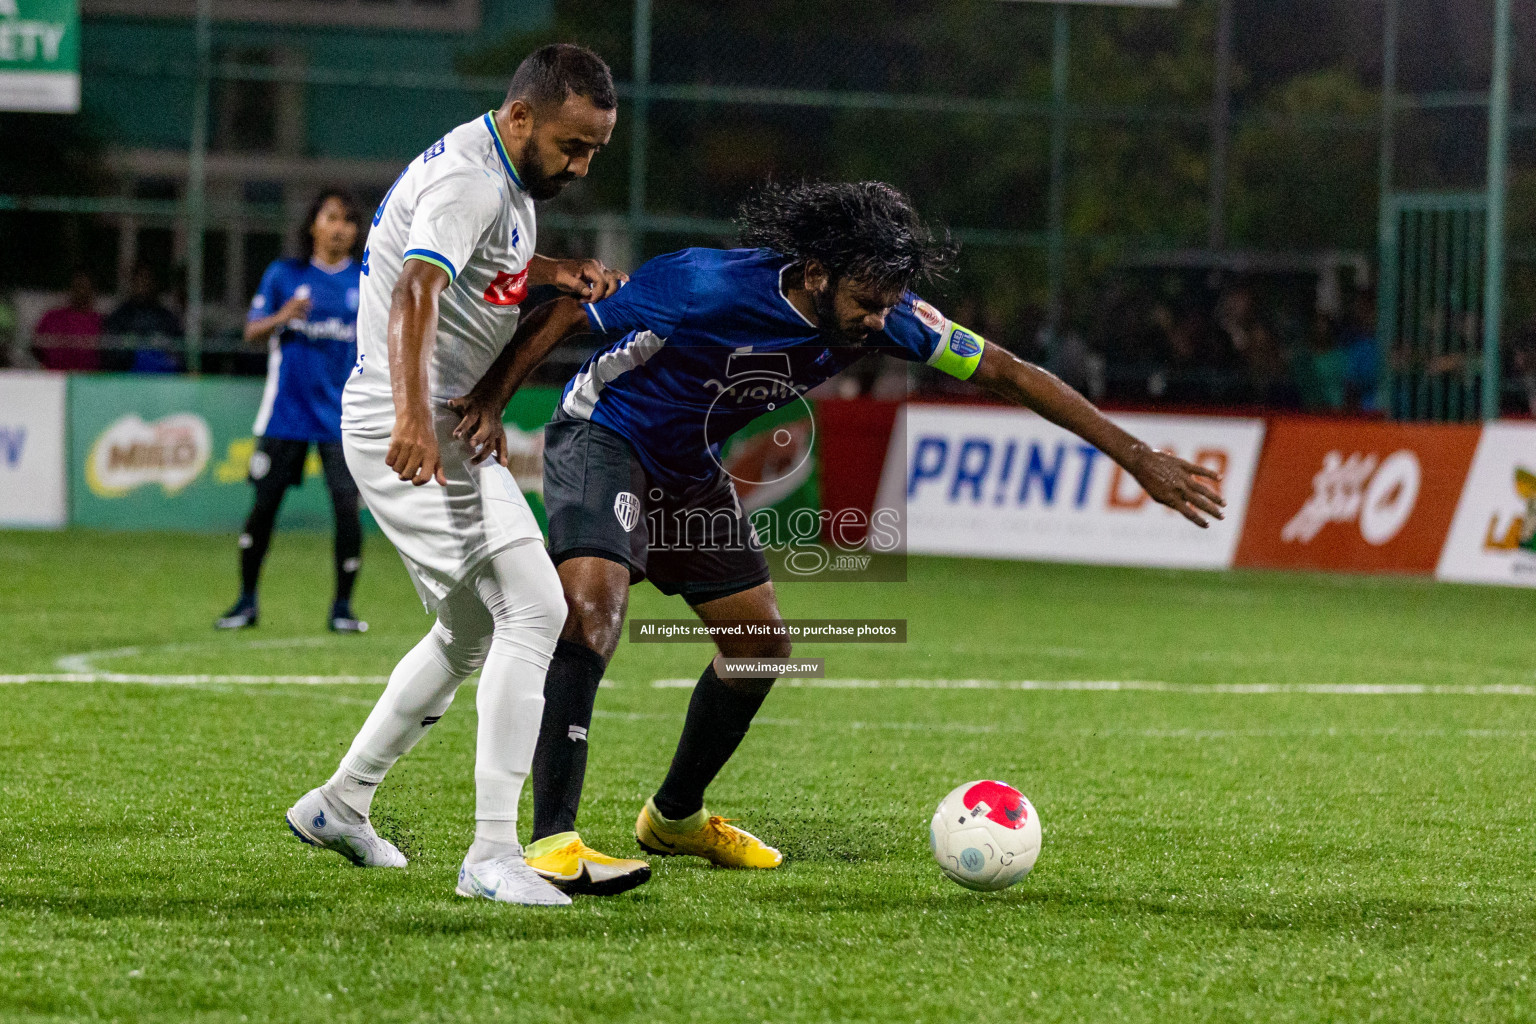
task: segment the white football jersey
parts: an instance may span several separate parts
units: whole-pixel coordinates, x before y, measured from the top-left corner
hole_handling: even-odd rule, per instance
[[[451,283],[440,295],[438,328],[429,370],[430,398],[434,406],[466,394],[492,364],[514,333],[527,289],[527,266],[536,249],[535,204],[525,189],[498,133],[491,113],[454,129],[410,163],[384,197],[373,218],[364,254],[357,328],[358,357],[342,398],[342,428],[361,435],[382,437],[391,431],[395,417],[390,378],[387,332],[393,290],[406,259],[428,261],[448,273]]]

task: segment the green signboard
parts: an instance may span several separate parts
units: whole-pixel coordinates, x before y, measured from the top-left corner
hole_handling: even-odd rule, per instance
[[[0,111],[76,113],[80,106],[79,50],[80,26],[77,0],[0,0]]]
[[[236,532],[248,515],[252,494],[247,482],[248,465],[256,443],[251,431],[262,393],[261,380],[121,375],[72,375],[69,386],[70,516],[72,524],[107,529]],[[527,487],[536,514],[541,512],[542,425],[552,412],[558,392],[551,389],[529,389],[518,394],[508,411],[508,431],[514,471]],[[329,530],[332,518],[317,456],[312,449],[303,485],[287,494],[278,528]]]

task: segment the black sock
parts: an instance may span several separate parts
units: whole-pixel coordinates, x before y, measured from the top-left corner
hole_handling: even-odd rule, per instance
[[[693,692],[681,737],[667,776],[653,799],[657,810],[670,821],[685,818],[702,809],[704,792],[743,740],[754,717],[771,689],[771,680],[743,680],[733,687],[719,679],[711,661]]]
[[[242,598],[255,598],[262,565],[267,552],[275,522],[286,488],[257,483],[254,505],[239,539],[241,574]]]
[[[349,503],[336,498],[335,518],[334,560],[336,583],[334,606],[349,609],[351,597],[360,568],[362,539],[357,499],[354,493]]]
[[[587,738],[598,688],[606,665],[602,656],[582,644],[560,639],[546,675],[542,723],[531,772],[534,806],[533,841],[574,829],[584,781],[588,749]]]

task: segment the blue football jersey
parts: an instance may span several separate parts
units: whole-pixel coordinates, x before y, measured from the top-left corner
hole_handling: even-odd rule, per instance
[[[559,415],[596,422],[625,436],[653,481],[681,494],[716,479],[722,442],[755,418],[792,402],[873,351],[926,363],[964,380],[973,373],[982,353],[982,338],[952,322],[909,291],[887,317],[884,330],[855,345],[830,342],[786,297],[781,277],[791,264],[785,256],[765,249],[718,250],[696,247],[656,258],[644,264],[616,294],[585,307],[592,330],[615,339],[588,359],[563,391]]]
[[[253,429],[257,436],[310,441],[340,441],[341,393],[356,359],[356,325],[359,302],[359,266],[350,260],[341,268],[330,272],[305,259],[280,259],[269,266],[248,312],[248,321],[268,317],[302,290],[312,302],[307,318],[291,320],[274,331],[269,343],[268,375],[262,401]]]

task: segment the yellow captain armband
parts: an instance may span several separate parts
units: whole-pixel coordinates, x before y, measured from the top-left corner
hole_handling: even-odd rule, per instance
[[[980,361],[985,342],[981,336],[947,319],[938,344],[927,364],[960,380],[966,380],[974,374]]]

